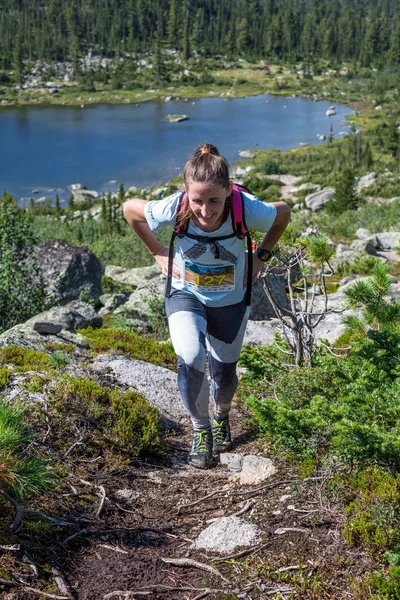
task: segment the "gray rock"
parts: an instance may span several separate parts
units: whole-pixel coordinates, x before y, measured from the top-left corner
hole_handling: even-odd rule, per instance
[[[364,239],[371,237],[372,234],[371,233],[368,229],[364,228],[359,228],[356,232],[356,234],[357,238],[361,240]]]
[[[156,366],[146,362],[122,357],[116,357],[105,355],[98,355],[93,365],[93,369],[97,372],[112,371],[117,383],[122,385],[126,385],[136,390],[146,398],[150,404],[158,408],[166,420],[174,422],[180,421],[187,418],[187,414],[179,394],[177,386],[177,375],[168,369]]]
[[[274,310],[265,293],[262,279],[258,279],[252,288],[252,294],[250,319],[254,321],[262,321],[276,317]],[[278,304],[284,308],[288,308],[288,302],[284,285],[284,278],[270,274],[267,278],[268,285],[274,299]]]
[[[64,330],[57,334],[49,334],[44,336],[34,330],[31,324],[27,325],[26,323],[17,325],[0,335],[0,347],[12,345],[16,345],[36,350],[48,351],[46,345],[50,342],[57,344],[64,343],[73,344],[79,349],[84,349],[88,347],[87,340],[83,335],[74,333]]]
[[[100,296],[99,301],[103,306],[99,312],[100,316],[103,316],[112,312],[117,308],[127,302],[129,298],[129,294],[119,293],[114,294],[105,294]]]
[[[276,331],[277,321],[256,321],[248,320],[247,326],[244,338],[244,344],[257,345],[271,345],[274,341],[274,334]]]
[[[256,485],[273,475],[277,471],[271,460],[263,456],[251,455],[247,455],[243,456],[238,454],[225,453],[220,455],[221,464],[226,464],[229,470],[233,471],[235,473],[231,477],[232,480],[236,480],[242,485]]]
[[[248,150],[244,150],[239,152],[239,156],[243,158],[250,159],[251,159],[255,158],[256,154],[254,151]]]
[[[379,243],[379,248],[384,250],[385,249],[391,249],[396,250],[394,249],[400,248],[400,232],[383,232],[378,234],[377,232],[376,237]]]
[[[240,518],[232,516],[233,517],[222,517],[213,522],[210,526],[203,530],[193,544],[194,548],[215,552],[223,554],[228,554],[235,550],[236,547],[250,546],[258,542],[261,536],[261,532],[258,527]]]
[[[37,321],[48,321],[59,324],[64,330],[73,331],[86,328],[90,326],[99,327],[102,325],[102,319],[97,313],[93,307],[87,303],[77,300],[69,303],[63,306],[54,307],[28,320],[25,325],[33,327]]]
[[[354,240],[351,244],[350,249],[360,254],[363,252],[367,252],[367,253],[372,255],[376,255],[376,249],[378,245],[378,242],[375,236],[372,237]]]
[[[153,317],[153,312],[150,306],[150,301],[157,299],[163,300],[164,294],[165,284],[163,280],[159,279],[158,282],[150,284],[146,287],[138,288],[135,292],[131,294],[127,302],[115,310],[114,314],[123,316],[130,319],[138,319],[145,322]]]
[[[80,299],[97,301],[102,292],[101,286],[102,272],[102,267],[100,262],[94,254],[87,248],[72,247],[65,240],[51,240],[40,244],[35,248],[34,255],[35,262],[39,267],[45,283],[47,293],[55,302],[67,302]]]
[[[331,188],[326,188],[312,194],[306,195],[305,202],[306,206],[314,212],[320,210],[327,204],[334,194],[335,189]]]
[[[39,333],[44,334],[56,334],[61,332],[62,330],[62,325],[60,324],[49,321],[36,321],[33,325],[33,329]]]
[[[304,183],[299,186],[295,186],[288,191],[292,194],[298,193],[298,192],[310,190],[319,191],[321,186],[319,185],[308,182]]]
[[[357,187],[357,192],[359,192],[363,189],[369,187],[375,183],[375,181],[378,177],[378,173],[374,172],[372,172],[362,177],[356,177]]]
[[[161,269],[157,263],[153,265],[148,267],[142,267],[129,269],[122,267],[110,265],[107,265],[105,269],[105,276],[119,283],[139,288],[146,286],[149,283],[162,279]]]

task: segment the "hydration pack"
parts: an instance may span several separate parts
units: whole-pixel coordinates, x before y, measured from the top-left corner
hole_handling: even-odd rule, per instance
[[[215,258],[219,259],[219,251],[216,242],[234,237],[244,240],[246,237],[248,259],[246,301],[246,305],[249,306],[251,301],[253,251],[251,237],[245,222],[245,216],[243,192],[252,193],[242,185],[234,183],[232,191],[231,206],[232,233],[224,236],[197,235],[189,234],[188,231],[189,219],[182,226],[176,225],[172,234],[169,248],[168,271],[165,296],[169,297],[171,290],[172,270],[174,254],[174,245],[176,237],[180,238],[187,237],[202,243],[213,245],[213,249]],[[188,195],[184,192],[180,195],[177,216],[185,209]]]

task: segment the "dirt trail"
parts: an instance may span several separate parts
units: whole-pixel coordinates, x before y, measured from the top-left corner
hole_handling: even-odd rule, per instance
[[[111,501],[105,501],[99,525],[88,527],[94,535],[84,532],[67,543],[68,553],[65,557],[64,574],[79,600],[119,599],[148,597],[152,600],[197,600],[201,598],[292,599],[339,599],[348,597],[351,578],[372,568],[370,559],[351,550],[344,541],[341,532],[343,524],[340,511],[325,496],[323,479],[317,477],[301,481],[292,465],[276,458],[277,473],[260,486],[241,486],[230,480],[226,468],[220,464],[210,471],[200,471],[186,465],[186,456],[190,443],[190,430],[168,435],[162,456],[151,462],[139,462],[118,478],[113,474],[98,481]],[[262,540],[245,555],[234,558],[192,550],[192,542],[213,518],[232,515],[240,510],[251,497],[255,503],[243,518],[258,525],[262,532]],[[239,409],[234,408],[233,430],[235,452],[260,454],[260,446],[243,433]],[[164,562],[168,558],[193,560],[218,569],[222,577],[193,565],[181,566]],[[238,548],[234,556],[247,549]]]

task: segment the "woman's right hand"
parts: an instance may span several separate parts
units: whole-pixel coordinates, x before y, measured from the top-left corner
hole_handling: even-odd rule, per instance
[[[163,276],[168,276],[168,265],[169,259],[168,261],[169,249],[162,246],[157,252],[157,253],[153,255],[155,260],[161,268]],[[181,275],[176,263],[174,259],[172,267],[172,277],[178,279],[182,276]]]

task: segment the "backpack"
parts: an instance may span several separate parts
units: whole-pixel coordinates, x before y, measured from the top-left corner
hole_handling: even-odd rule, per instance
[[[246,299],[246,305],[249,306],[251,301],[252,275],[252,253],[253,249],[252,244],[251,237],[245,222],[244,200],[242,192],[252,193],[242,185],[234,183],[232,191],[231,215],[232,223],[232,233],[227,235],[214,237],[207,235],[201,236],[187,233],[189,223],[188,221],[182,226],[175,225],[171,238],[169,247],[168,266],[168,273],[166,283],[165,294],[167,298],[170,296],[171,291],[172,269],[174,253],[174,245],[176,237],[181,238],[188,237],[202,243],[211,244],[218,241],[235,237],[242,239],[246,238],[247,244],[248,261]],[[180,197],[178,207],[177,216],[184,210],[187,195],[184,191]],[[215,250],[215,258],[219,258],[218,246],[214,246]]]

